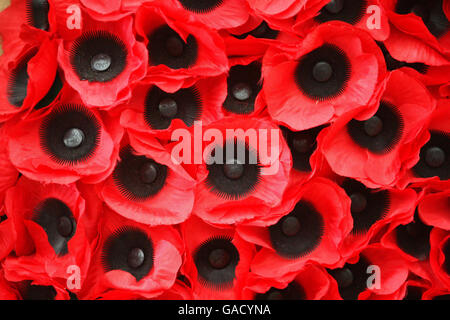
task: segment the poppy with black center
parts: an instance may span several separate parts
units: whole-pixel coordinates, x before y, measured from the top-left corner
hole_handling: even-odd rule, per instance
[[[223,236],[217,236],[204,241],[195,251],[193,257],[197,269],[199,281],[205,286],[218,290],[224,290],[232,286],[235,278],[235,271],[240,259],[239,252],[232,242],[231,238]]]
[[[347,130],[352,140],[361,147],[367,149],[376,154],[384,154],[389,152],[397,145],[401,138],[403,133],[404,127],[403,119],[395,106],[384,101],[382,101],[375,115],[368,119],[363,121],[360,121],[353,119],[347,124]]]
[[[311,203],[302,200],[297,203],[292,212],[282,218],[274,225],[268,227],[271,243],[273,248],[277,254],[287,259],[296,259],[307,255],[317,248],[320,244],[324,233],[325,224],[322,216]]]
[[[354,264],[347,263],[341,268],[331,270],[327,270],[330,274],[336,281],[338,285],[338,289],[341,296],[344,300],[357,300],[360,293],[367,289],[367,280],[368,278],[367,269],[371,264],[367,259],[361,256],[358,262]]]
[[[179,36],[177,32],[172,29],[167,25],[163,25],[153,31],[148,37],[149,42],[147,47],[149,56],[150,63],[154,65],[165,65],[172,69],[188,68],[192,66],[196,63],[198,56],[198,46],[196,38],[192,35],[187,36],[186,42]]]
[[[265,293],[259,293],[255,295],[254,299],[257,300],[306,300],[306,294],[304,289],[297,281],[293,281],[289,283],[287,287],[283,289],[271,288]]]
[[[226,99],[223,104],[223,106],[227,111],[238,114],[248,114],[253,112],[256,98],[262,88],[261,77],[261,63],[256,61],[248,65],[236,65],[230,68],[227,80],[228,92]]]
[[[318,127],[298,132],[292,131],[285,127],[282,127],[282,130],[292,155],[293,161],[293,168],[305,172],[309,172],[312,170],[310,162],[310,158],[317,148],[317,141],[316,141],[318,134],[327,126],[325,125]]]
[[[35,210],[32,220],[39,224],[43,228],[47,235],[49,243],[53,248],[56,254],[60,256],[64,256],[68,253],[68,249],[67,245],[69,240],[74,236],[76,229],[76,221],[70,208],[61,200],[54,198],[48,198],[38,204]]]
[[[206,181],[207,186],[220,197],[232,200],[237,200],[246,196],[252,192],[257,186],[260,180],[260,172],[261,170],[256,151],[247,145],[234,139],[234,142],[226,142],[224,147],[217,145],[211,152],[210,157],[214,156],[216,152],[223,152],[223,160],[218,163],[207,164],[208,175]],[[245,159],[238,159],[239,150],[245,150],[244,155]],[[233,152],[227,151],[227,148],[233,148]],[[256,159],[256,163],[252,163],[254,159]]]
[[[339,20],[354,25],[358,23],[366,13],[366,9],[368,5],[367,0],[331,0],[328,4],[323,7],[315,18],[315,20],[322,23],[335,20]]]
[[[169,93],[162,90],[156,86],[153,86],[148,92],[145,101],[144,120],[152,128],[158,130],[167,129],[171,124],[173,119],[180,119],[189,127],[193,125],[195,121],[200,119],[202,113],[203,103],[198,89],[194,86],[187,88],[183,88],[173,93]]]
[[[127,146],[122,149],[120,153],[120,160],[117,164],[113,172],[113,180],[119,190],[123,196],[132,201],[144,201],[160,192],[163,188],[168,174],[168,170],[167,166],[158,163],[152,159],[142,156],[134,155],[131,147]]]
[[[26,0],[26,17],[28,24],[36,28],[41,30],[48,31],[49,27],[49,23],[48,16],[50,6],[48,0]]]
[[[301,57],[294,73],[295,80],[298,87],[304,94],[312,99],[322,100],[329,99],[336,97],[343,93],[347,85],[350,78],[351,68],[351,64],[345,52],[335,45],[325,43],[320,47]]]
[[[386,190],[375,191],[367,188],[361,183],[355,180],[350,179],[346,179],[342,185],[343,188],[351,200],[351,213],[353,220],[353,228],[351,232],[356,235],[368,232],[372,225],[373,225],[378,221],[384,218],[388,212],[390,207],[390,199],[389,192]]]
[[[378,47],[379,46],[383,53],[387,68],[390,71],[402,68],[403,67],[409,67],[413,69],[422,74],[426,74],[429,69],[429,66],[423,63],[418,62],[416,63],[410,63],[402,61],[400,61],[392,57],[383,42],[379,41],[377,43]]]
[[[97,30],[84,33],[76,39],[70,51],[70,62],[74,71],[82,81],[87,80],[90,82],[108,82],[114,79],[122,73],[126,67],[128,56],[128,51],[124,42],[116,35],[104,30]]]
[[[150,273],[154,265],[154,248],[152,240],[144,231],[136,227],[125,226],[116,230],[108,237],[103,245],[101,255],[101,261],[105,272],[116,270],[122,270],[127,272],[134,276],[137,281],[139,281]]]
[[[180,3],[185,9],[198,14],[203,14],[208,13],[214,10],[222,5],[226,0],[178,0]]]
[[[397,244],[400,249],[408,254],[413,256],[420,260],[425,260],[428,258],[430,250],[430,234],[432,227],[424,224],[420,218],[416,209],[414,216],[414,221],[406,225],[401,225],[396,228],[396,238]]]
[[[87,161],[95,152],[99,144],[101,125],[95,115],[83,105],[69,104],[57,106],[49,115],[44,118],[41,124],[39,131],[41,148],[49,155],[52,160],[61,164],[74,164]]]
[[[429,141],[420,149],[420,159],[412,169],[415,175],[420,177],[427,178],[437,176],[442,180],[448,180],[450,177],[450,138],[448,133],[440,131],[430,131],[431,136]]]
[[[427,27],[431,34],[438,38],[445,34],[449,29],[450,23],[445,14],[443,8],[443,0],[398,0],[395,8],[395,12],[399,14],[406,14],[413,13],[422,19],[426,27]]]
[[[21,107],[27,95],[29,76],[27,70],[28,64],[31,59],[36,55],[38,49],[33,49],[20,59],[16,66],[11,72],[9,76],[7,88],[7,95],[9,103],[17,107]]]
[[[248,37],[248,36],[252,36],[256,38],[269,39],[275,39],[279,36],[279,31],[273,29],[268,25],[266,21],[262,21],[256,28],[248,32],[239,35],[231,34],[234,37],[238,39],[244,39]]]

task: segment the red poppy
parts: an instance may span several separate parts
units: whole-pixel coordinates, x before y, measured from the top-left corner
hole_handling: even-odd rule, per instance
[[[169,5],[175,8],[185,10],[197,20],[213,29],[220,29],[237,27],[245,23],[249,18],[249,10],[247,0],[216,0],[200,2],[193,0],[170,0]]]
[[[25,112],[24,116],[34,110],[39,110],[55,103],[61,95],[61,91],[65,88],[65,82],[56,62],[57,44],[54,40],[45,39],[40,47],[27,45],[18,50],[13,53],[6,53],[1,56],[2,64],[0,72],[7,81],[2,81],[0,87],[0,100],[1,104],[0,113],[0,121],[8,120],[18,113]],[[45,72],[43,72],[43,66],[45,66]]]
[[[133,33],[133,20],[130,15],[114,22],[97,21],[85,14],[83,18],[83,33],[76,39],[65,39],[60,42],[58,53],[58,61],[62,67],[67,81],[80,95],[82,100],[88,106],[96,106],[105,109],[109,109],[131,97],[130,83],[137,82],[145,76],[148,57],[144,45],[136,40]]]
[[[441,99],[437,101],[437,108],[433,113],[427,127],[428,132],[415,142],[414,148],[418,147],[421,148],[418,154],[414,153],[407,167],[403,168],[403,174],[398,182],[398,187],[403,188],[411,183],[418,187],[429,185],[433,185],[434,188],[443,189],[447,188],[448,184],[450,169],[450,151],[449,146],[450,120],[450,100]]]
[[[439,192],[426,195],[422,200],[419,205],[419,214],[421,218],[426,224],[440,228],[446,230],[450,230],[450,218],[447,213],[450,211],[450,190],[444,190],[443,192]]]
[[[90,248],[86,237],[84,221],[85,201],[81,197],[75,185],[44,184],[21,177],[16,185],[8,190],[5,199],[5,209],[14,229],[14,237],[15,241],[14,248],[15,255],[8,256],[3,264],[6,279],[15,282],[32,279],[38,281],[50,283],[56,287],[65,288],[69,286],[71,271],[70,266],[76,266],[79,279],[73,283],[74,287],[68,288],[75,292],[79,291],[85,279],[91,255]]]
[[[349,259],[339,268],[329,270],[330,277],[337,285],[337,289],[341,299],[346,300],[378,300],[395,293],[406,282],[408,275],[408,269],[401,258],[398,257],[395,250],[383,248],[376,243],[367,247],[361,252]]]
[[[295,130],[303,130],[322,125],[336,119],[344,113],[364,105],[375,103],[379,90],[378,86],[385,74],[385,63],[380,50],[370,36],[366,33],[341,22],[332,21],[321,25],[314,29],[297,47],[282,52],[278,49],[271,48],[267,52],[263,62],[264,91],[268,106],[268,110],[273,119]],[[283,81],[283,86],[278,85]]]
[[[152,82],[164,91],[175,91],[184,86],[191,86],[197,80],[203,77],[219,76],[228,70],[228,62],[224,52],[224,43],[220,36],[215,32],[205,28],[203,24],[190,19],[191,14],[183,10],[174,8],[162,3],[156,4],[151,3],[142,6],[137,12],[135,24],[137,34],[144,39],[144,43],[147,47],[148,51],[149,64],[147,75]]]
[[[285,283],[291,274],[300,271],[308,262],[314,262],[329,267],[336,265],[341,259],[338,249],[341,243],[352,227],[349,207],[351,202],[346,199],[344,191],[331,181],[323,178],[315,178],[305,184],[296,197],[295,207],[291,208],[291,212],[285,212],[267,222],[268,227],[239,226],[237,231],[242,238],[262,247],[253,260],[251,266],[252,273],[267,278],[273,278]],[[326,197],[327,201],[321,201]]]
[[[183,245],[178,232],[171,226],[149,227],[124,218],[109,209],[105,208],[98,227],[98,239],[93,243],[95,247],[87,280],[81,295],[85,299],[94,299],[102,296],[110,290],[114,289],[131,292],[146,298],[158,296],[173,285],[182,262]]]
[[[170,158],[159,153],[137,152],[129,145],[124,145],[120,152],[120,159],[116,165],[112,174],[105,182],[97,185],[98,192],[103,201],[116,212],[126,218],[146,225],[177,224],[187,219],[193,210],[195,182],[187,173],[180,174],[181,170],[175,166]]]
[[[430,261],[431,267],[438,281],[439,287],[443,287],[450,288],[450,231],[444,230],[438,228],[434,228],[431,232],[430,237]]]
[[[236,233],[234,228],[230,227],[220,229],[207,224],[197,217],[194,216],[181,225],[182,236],[185,244],[185,260],[181,271],[187,278],[191,284],[194,299],[239,299],[249,272],[250,263],[255,251],[255,247],[251,244],[241,239]]]
[[[345,22],[370,33],[373,38],[379,41],[384,41],[389,35],[390,28],[387,15],[383,7],[380,7],[379,0],[349,0],[337,1],[323,0],[321,1],[315,1],[315,3],[302,8],[296,18],[296,23],[292,28],[301,34],[306,35],[314,28],[323,23],[336,20]]]
[[[202,162],[198,169],[197,176],[199,182],[196,189],[194,209],[194,214],[211,223],[218,224],[248,223],[258,223],[258,219],[264,219],[271,216],[273,207],[278,205],[282,206],[281,200],[289,178],[289,172],[292,165],[287,145],[281,137],[280,130],[265,118],[256,118],[250,119],[242,115],[241,117],[229,117],[204,128],[203,132],[218,133],[220,137],[209,137],[210,144],[204,141],[204,147],[199,151],[194,144],[194,161],[198,154]],[[215,139],[224,139],[219,141]]]
[[[367,114],[367,108],[357,109],[339,118],[331,127],[323,144],[323,152],[328,162],[334,171],[341,175],[358,179],[371,188],[395,185],[400,177],[400,172],[406,167],[411,165],[419,151],[418,143],[423,135],[423,130],[433,111],[435,104],[430,95],[422,84],[400,71],[393,71],[386,80],[385,88],[377,109]],[[403,86],[406,82],[409,86]]]
[[[227,94],[225,76],[223,76],[199,80],[191,86],[181,88],[174,91],[164,91],[155,85],[139,84],[133,90],[133,98],[128,102],[120,116],[120,124],[127,129],[128,134],[136,138],[145,142],[149,136],[156,136],[160,139],[166,139],[170,140],[172,132],[179,128],[185,128],[192,127],[195,121],[200,121],[205,126],[220,119],[224,116],[222,110],[222,104]]]
[[[83,106],[79,98],[71,93],[67,97],[63,97],[63,101],[35,119],[25,119],[19,122],[8,124],[7,133],[9,138],[8,149],[11,161],[16,168],[23,174],[32,179],[48,182],[61,183],[70,183],[80,179],[89,183],[95,183],[103,180],[113,171],[119,150],[118,144],[123,134],[123,129],[117,126],[117,121],[107,114],[102,114]]]
[[[310,264],[297,273],[293,273],[289,278],[287,283],[280,282],[275,279],[268,279],[260,277],[251,273],[248,278],[244,294],[244,299],[265,300],[326,300],[337,299],[336,290],[331,288],[334,284],[323,267],[314,264]]]
[[[401,190],[393,189],[369,189],[359,182],[351,179],[344,179],[341,185],[345,191],[350,201],[350,211],[353,222],[353,227],[351,232],[344,240],[340,248],[341,255],[345,258],[349,258],[367,246],[371,240],[375,240],[375,237],[387,227],[390,231],[400,224],[407,224],[413,220],[413,214],[417,200],[417,196],[414,190],[410,189]]]
[[[448,60],[445,56],[450,52],[450,45],[449,18],[450,14],[448,10],[443,9],[448,6],[449,0],[435,0],[423,2],[415,0],[411,1],[393,0],[380,0],[380,1],[387,13],[389,20],[392,25],[390,36],[385,43],[389,50],[399,60],[410,62],[422,62],[428,64],[444,63],[448,64]]]

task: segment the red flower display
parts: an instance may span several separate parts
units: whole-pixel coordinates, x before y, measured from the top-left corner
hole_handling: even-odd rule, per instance
[[[13,0],[0,14],[0,286],[0,299],[11,300],[444,300],[450,297],[450,0],[19,0]]]

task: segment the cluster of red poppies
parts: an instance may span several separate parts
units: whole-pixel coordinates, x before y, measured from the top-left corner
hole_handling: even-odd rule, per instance
[[[0,14],[2,45],[0,95],[0,298],[5,299],[450,299],[450,0],[28,0],[11,0],[11,5]],[[223,152],[230,141],[225,139],[207,143],[208,136],[191,144],[192,154],[215,156],[225,153],[223,161],[176,162],[173,155],[182,142],[174,138],[175,131],[195,135],[198,129],[209,133],[245,132],[276,132],[264,148],[248,135],[235,135],[231,152]],[[277,169],[267,175],[262,148],[273,150]],[[257,162],[241,162],[235,155],[238,146]]]

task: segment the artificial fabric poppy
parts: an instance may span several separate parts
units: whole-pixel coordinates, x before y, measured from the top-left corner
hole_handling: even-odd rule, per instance
[[[445,190],[441,192],[431,193],[425,196],[420,203],[418,208],[418,212],[422,220],[428,225],[437,227],[446,230],[450,230],[450,218],[447,213],[450,211],[450,190]]]
[[[89,244],[85,232],[84,218],[85,202],[78,191],[75,185],[44,184],[21,177],[16,185],[8,190],[5,199],[5,209],[9,219],[13,224],[15,239],[14,249],[15,255],[8,256],[3,263],[4,272],[7,279],[15,282],[32,279],[51,282],[58,287],[65,288],[69,279],[68,267],[75,265],[79,268],[79,288],[72,288],[75,292],[80,289],[86,275],[91,255]]]
[[[265,118],[256,118],[250,119],[242,117],[229,117],[204,128],[205,136],[209,130],[220,136],[209,137],[210,143],[205,142],[200,155],[202,164],[198,166],[197,178],[199,182],[196,188],[195,202],[193,212],[206,221],[217,224],[251,223],[271,216],[271,210],[274,206],[281,205],[282,196],[288,182],[290,169],[292,165],[287,145],[282,137],[279,129]],[[232,133],[232,138],[228,132]]]
[[[99,194],[109,207],[124,217],[137,222],[149,225],[174,224],[180,223],[187,219],[193,209],[195,181],[187,174],[181,175],[169,157],[162,157],[157,153],[138,153],[129,145],[124,145],[120,152],[120,159],[116,165],[112,174],[105,182],[98,185]]]
[[[433,183],[442,186],[439,188],[446,188],[450,175],[450,145],[449,129],[450,127],[449,117],[450,113],[450,100],[441,99],[437,101],[437,108],[433,113],[427,127],[428,131],[424,137],[416,142],[421,149],[418,155],[414,157],[408,167],[403,168],[404,173],[398,183],[399,188],[403,188],[410,183],[420,186]]]
[[[144,45],[136,40],[132,31],[133,23],[132,17],[128,16],[113,22],[96,21],[86,14],[83,18],[83,32],[76,40],[68,39],[61,41],[58,52],[58,61],[62,67],[67,81],[80,95],[83,102],[88,106],[96,106],[105,109],[109,109],[131,97],[130,83],[137,82],[145,76],[147,65],[147,55]]]
[[[166,139],[170,140],[172,132],[178,128],[185,128],[192,127],[195,121],[201,121],[202,125],[207,125],[220,119],[224,116],[222,110],[222,104],[227,93],[225,76],[213,77],[215,78],[202,79],[190,86],[167,92],[155,85],[139,84],[133,90],[133,98],[128,102],[120,116],[120,122],[123,127],[127,129],[128,134],[142,141],[146,141],[150,134],[156,136],[160,139]]]
[[[247,0],[208,0],[204,1],[188,0],[170,0],[169,2],[170,6],[184,10],[190,13],[197,20],[213,29],[220,29],[237,27],[245,23],[249,18],[249,10]]]
[[[181,230],[186,250],[184,263],[181,272],[188,279],[191,284],[194,299],[239,299],[249,272],[250,263],[255,251],[255,247],[238,236],[234,228],[229,226],[225,228],[216,228],[206,223],[197,217],[193,216],[181,225]]]
[[[440,287],[450,287],[450,231],[444,230],[438,228],[434,228],[431,232],[430,239],[430,261],[431,267],[436,277]]]
[[[101,118],[99,112],[92,110],[81,104],[80,99],[73,95],[63,101],[71,101],[59,103],[36,119],[25,119],[8,126],[7,133],[9,138],[8,151],[12,163],[22,174],[36,180],[58,183],[70,183],[80,179],[89,183],[95,183],[105,179],[113,170],[119,152],[118,144],[124,132],[109,115],[105,114]]]
[[[385,88],[377,109],[367,114],[367,108],[357,109],[342,116],[331,126],[323,142],[323,152],[333,171],[340,175],[355,178],[371,188],[395,185],[404,169],[411,165],[419,151],[418,141],[424,136],[424,129],[435,107],[434,101],[424,86],[416,80],[399,71],[393,71],[386,80]],[[406,82],[409,86],[403,86]]]
[[[344,240],[340,247],[339,251],[344,258],[349,258],[367,246],[372,239],[386,226],[393,227],[401,223],[407,224],[411,221],[416,202],[417,196],[414,190],[410,189],[401,190],[393,189],[370,189],[361,183],[355,180],[346,178],[342,180],[341,185],[350,200],[350,213],[352,217],[353,225],[351,232]]]
[[[337,283],[337,289],[342,300],[365,300],[380,299],[380,296],[390,295],[398,290],[405,282],[408,276],[408,269],[405,265],[403,260],[397,256],[396,251],[384,248],[376,244],[367,247],[361,252],[356,254],[345,262],[341,267],[328,270],[331,279]]]
[[[251,267],[252,272],[262,277],[275,279],[285,282],[291,274],[300,270],[309,262],[313,262],[330,267],[338,263],[341,257],[338,251],[340,244],[351,230],[350,202],[346,200],[345,192],[331,181],[323,178],[314,178],[303,185],[302,189],[297,193],[295,206],[287,213],[283,213],[267,222],[268,227],[238,226],[237,231],[242,238],[262,247],[258,252],[252,262]],[[327,201],[321,201],[326,197]]]
[[[379,0],[324,0],[316,1],[316,5],[309,5],[302,8],[297,16],[293,29],[300,33],[305,35],[319,24],[337,20],[345,22],[355,26],[370,33],[373,38],[380,41],[385,40],[389,35],[389,24],[387,16],[383,8],[379,6]]]
[[[325,269],[318,265],[311,264],[306,266],[300,272],[292,274],[286,283],[281,283],[275,279],[268,279],[260,277],[250,273],[246,285],[244,299],[261,300],[326,300],[337,299],[336,291],[329,287],[335,284],[330,280]]]
[[[206,28],[201,23],[190,20],[190,14],[183,10],[170,7],[166,4],[155,5],[151,3],[143,6],[137,11],[135,25],[137,34],[143,38],[148,51],[148,60],[149,64],[147,74],[149,79],[162,90],[173,92],[183,87],[192,86],[199,78],[218,76],[228,71],[228,62],[224,52],[224,42],[217,33]]]
[[[182,261],[183,245],[178,232],[171,226],[149,227],[124,218],[106,207],[97,227],[98,227],[98,237],[92,258],[88,276],[86,283],[80,295],[84,299],[96,299],[110,290],[116,289],[131,292],[148,299],[157,296],[173,286]]]
[[[427,1],[415,0],[381,0],[380,2],[386,11],[390,22],[392,24],[390,36],[385,43],[389,50],[397,59],[408,62],[419,62],[436,64],[437,63],[448,63],[448,59],[444,56],[450,52],[450,24],[449,11],[444,9],[449,6],[449,0],[431,0]]]
[[[358,107],[370,104],[372,98],[377,95],[379,82],[384,78],[385,69],[384,60],[380,50],[370,36],[364,32],[341,22],[334,21],[322,24],[313,30],[296,48],[283,51],[273,48],[268,50],[263,61],[263,69],[264,83],[263,88],[269,112],[272,118],[293,130],[303,130],[322,125],[334,120],[339,116]],[[283,86],[279,85],[282,80]]]
[[[0,85],[0,99],[1,103],[0,114],[0,121],[4,121],[9,119],[18,113],[23,112],[29,113],[33,110],[37,110],[42,109],[54,103],[61,95],[65,82],[56,62],[57,46],[56,41],[45,39],[40,47],[24,46],[16,56],[6,53],[0,58],[3,62],[0,72],[7,81],[2,81]],[[43,66],[45,66],[45,72],[43,72]]]

